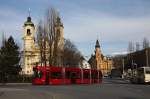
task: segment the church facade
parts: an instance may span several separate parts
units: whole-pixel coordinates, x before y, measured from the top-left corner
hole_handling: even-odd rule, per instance
[[[102,53],[98,39],[96,42],[95,49],[95,53],[93,56],[92,54],[88,62],[90,63],[92,69],[96,69],[101,70],[103,75],[108,75],[111,71],[113,63],[111,58],[107,57],[105,57]]]
[[[38,47],[35,41],[35,39],[36,27],[32,21],[30,16],[28,16],[26,21],[23,26],[23,31],[24,33],[23,38],[24,46],[23,44],[22,59],[22,74],[27,75],[32,75],[33,73],[33,67],[39,65],[41,65],[41,57],[39,45]],[[56,21],[55,27],[55,31],[57,31],[54,33],[58,33],[59,31],[59,38],[58,43],[59,49],[63,50],[64,42],[63,23],[62,25],[60,18],[58,17]],[[45,54],[46,54],[47,65],[49,64],[48,62],[49,48],[46,48]],[[63,56],[56,55],[59,56],[58,60],[59,66],[61,63],[61,57]]]

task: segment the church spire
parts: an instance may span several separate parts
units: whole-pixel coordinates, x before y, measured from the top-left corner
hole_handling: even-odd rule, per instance
[[[29,16],[27,17],[30,17],[31,9],[30,11],[30,7],[28,11]]]
[[[61,18],[58,16],[57,15],[56,22],[56,26],[60,26],[63,27],[63,23],[61,22]]]
[[[29,7],[27,20],[24,24],[24,26],[28,26],[29,25],[33,27],[34,27],[34,23],[32,21],[31,16],[31,12]]]
[[[31,22],[31,18],[30,14],[31,12],[29,7],[28,13],[27,22]]]
[[[100,45],[98,40],[97,38],[95,48],[100,48]]]

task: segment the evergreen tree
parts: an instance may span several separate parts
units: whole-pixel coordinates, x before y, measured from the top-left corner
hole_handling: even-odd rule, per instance
[[[0,67],[1,73],[4,78],[7,76],[12,75],[18,75],[18,74],[21,69],[19,65],[20,58],[19,47],[14,41],[13,37],[11,35],[6,41],[6,39],[4,40],[2,45],[0,49]]]

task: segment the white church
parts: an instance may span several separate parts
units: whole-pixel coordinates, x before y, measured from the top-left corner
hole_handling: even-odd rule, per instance
[[[33,67],[39,65],[40,65],[41,61],[40,54],[40,50],[35,41],[36,26],[35,25],[32,21],[31,17],[29,16],[28,16],[26,21],[25,22],[23,26],[23,34],[24,32],[23,38],[24,46],[23,44],[22,56],[22,60],[21,64],[22,70],[21,74],[26,75],[32,75],[33,73]],[[54,33],[59,33],[59,38],[58,45],[59,49],[62,49],[63,51],[64,45],[64,29],[63,24],[60,19],[61,18],[57,17],[55,26],[55,30],[56,32]],[[87,61],[83,60],[81,64],[80,63],[79,68],[83,68],[90,69],[90,65],[89,64]],[[58,58],[59,64],[60,62],[62,60]],[[46,51],[46,55],[48,56],[48,51]],[[60,57],[62,57],[61,55]]]
[[[23,38],[24,46],[23,44],[22,59],[22,70],[21,74],[28,75],[32,75],[33,73],[33,66],[40,65],[41,61],[40,63],[40,50],[35,41],[36,26],[35,25],[32,21],[31,17],[29,17],[31,16],[27,17],[27,19],[23,26],[23,31],[24,33]],[[62,45],[60,46],[61,48],[59,49],[63,49],[64,43],[64,39],[63,24],[61,22],[60,18],[57,18],[55,27],[55,31],[59,31],[60,34],[59,35],[60,37],[59,38],[58,45]],[[48,51],[45,53],[48,54]]]

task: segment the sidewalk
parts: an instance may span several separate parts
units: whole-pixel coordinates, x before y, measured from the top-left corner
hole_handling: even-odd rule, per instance
[[[130,81],[127,79],[125,79],[117,77],[112,77],[114,78],[104,78],[105,81],[109,83],[118,84],[130,84]]]
[[[0,86],[11,85],[32,85],[32,83],[0,83]]]

